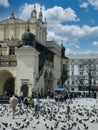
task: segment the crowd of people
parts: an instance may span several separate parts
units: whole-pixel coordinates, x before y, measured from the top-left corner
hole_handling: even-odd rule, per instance
[[[14,120],[15,116],[15,112],[17,104],[19,104],[20,109],[22,109],[22,103],[28,107],[29,105],[33,105],[31,106],[35,108],[34,109],[35,115],[37,115],[38,111],[40,107],[39,108],[40,104],[40,99],[42,98],[40,94],[35,94],[37,93],[32,92],[32,95],[29,99],[28,101],[28,97],[18,96],[14,94],[10,98],[9,102],[11,107],[12,107],[12,117]],[[55,99],[56,102],[61,102],[59,101],[64,102],[66,102],[67,99],[70,99],[70,103],[72,103],[72,100],[76,98],[77,97],[81,97],[79,96],[83,97],[83,94],[77,93],[67,93],[66,91],[62,92],[56,92],[52,93],[54,92],[48,90],[47,93],[47,100],[48,102],[50,98]],[[68,117],[69,119],[69,115],[70,109],[68,105],[68,107]],[[95,94],[94,97],[96,97]]]
[[[20,96],[18,97],[17,95],[13,94],[11,98],[10,96],[9,102],[10,106],[12,109],[12,119],[15,119],[15,113],[17,104],[19,104],[19,107],[21,111],[22,109],[22,104],[23,102],[25,106],[26,105],[27,108],[29,104],[28,105],[28,101],[27,98],[23,98],[26,100],[22,100],[24,99]],[[33,104],[32,104],[34,108],[34,114],[37,115],[38,113],[40,101],[40,99],[38,95],[35,95],[34,99],[33,100]],[[24,103],[24,102],[25,102],[26,103]]]

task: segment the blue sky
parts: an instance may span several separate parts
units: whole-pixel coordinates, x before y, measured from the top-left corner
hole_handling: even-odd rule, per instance
[[[46,16],[47,20],[48,34],[47,39],[50,40],[54,40],[59,44],[63,43],[66,49],[66,53],[97,53],[98,51],[98,0],[0,0],[0,20],[9,17],[10,14],[13,10],[14,12],[16,17],[18,17],[21,19],[26,20],[29,18],[30,18],[31,11],[33,10],[34,6],[35,5],[36,5],[36,9],[39,13],[40,7],[42,7],[43,15],[43,21]]]

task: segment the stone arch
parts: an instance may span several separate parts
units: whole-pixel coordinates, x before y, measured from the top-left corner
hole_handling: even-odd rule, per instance
[[[1,70],[0,73],[0,95],[3,96],[10,96],[14,93],[15,85],[14,87],[15,82],[14,84],[15,80],[15,79],[13,75],[10,71],[6,70]]]

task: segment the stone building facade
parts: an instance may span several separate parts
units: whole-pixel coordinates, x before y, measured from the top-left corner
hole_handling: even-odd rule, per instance
[[[53,91],[55,87],[62,87],[62,74],[66,76],[66,74],[61,72],[63,72],[62,68],[66,63],[67,59],[66,57],[61,55],[62,51],[62,46],[58,45],[53,41],[47,41],[47,23],[46,18],[44,21],[43,19],[43,15],[42,10],[42,8],[37,16],[37,13],[35,5],[34,8],[32,12],[31,13],[31,17],[26,21],[20,19],[15,17],[14,13],[10,14],[9,18],[0,21],[0,95],[2,96],[6,91],[9,96],[14,93],[19,94],[17,95],[23,94],[23,96],[31,96],[32,92],[40,93],[44,97],[47,93],[48,88],[49,90]],[[65,54],[65,49],[64,52]],[[64,82],[64,77],[63,80]]]
[[[92,90],[94,91],[98,91],[98,54],[69,54],[68,56],[69,60],[67,65],[68,67],[68,78],[65,82],[65,87],[70,91],[74,92],[85,91],[89,91],[89,88],[92,92]]]

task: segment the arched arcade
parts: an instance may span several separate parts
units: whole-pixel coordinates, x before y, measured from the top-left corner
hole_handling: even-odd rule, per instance
[[[12,73],[6,70],[1,70],[0,73],[0,96],[10,96],[14,93],[15,85],[15,79]]]

